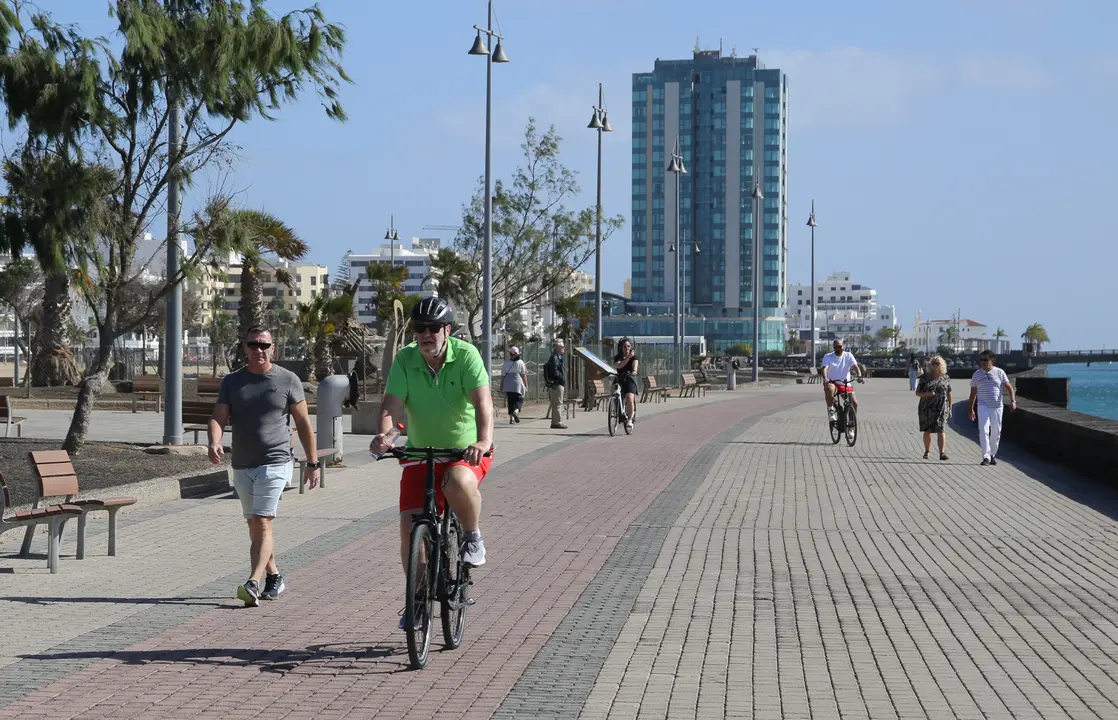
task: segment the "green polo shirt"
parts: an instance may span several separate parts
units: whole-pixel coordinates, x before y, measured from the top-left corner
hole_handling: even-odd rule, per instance
[[[385,392],[403,400],[408,416],[408,447],[464,448],[478,441],[474,407],[469,398],[470,393],[489,384],[479,351],[470,343],[451,337],[448,341],[445,362],[437,374],[433,376],[422,353],[414,342],[401,349],[395,359],[390,371]]]

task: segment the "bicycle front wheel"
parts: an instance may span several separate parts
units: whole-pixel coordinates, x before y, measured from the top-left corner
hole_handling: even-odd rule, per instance
[[[615,396],[610,399],[608,407],[608,412],[607,427],[610,436],[614,436],[617,426],[620,421],[621,407],[619,399]]]
[[[409,660],[413,669],[422,669],[427,662],[431,641],[431,619],[434,608],[437,555],[431,526],[422,522],[414,527],[412,533],[406,587],[405,623]]]
[[[469,574],[461,559],[458,549],[461,536],[460,524],[449,507],[444,517],[442,576],[442,587],[439,594],[444,645],[448,649],[455,649],[459,647],[463,636],[468,601]]]
[[[829,426],[830,436],[833,444],[838,444],[842,437],[842,433],[841,425],[843,418],[843,410],[840,404],[836,402],[835,409],[836,420],[830,421],[829,419]]]
[[[851,403],[846,410],[845,436],[848,447],[853,447],[857,439],[857,424],[856,411]]]

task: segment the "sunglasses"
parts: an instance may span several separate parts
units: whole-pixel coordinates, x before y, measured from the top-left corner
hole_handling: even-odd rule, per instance
[[[266,350],[272,347],[272,343],[268,342],[250,341],[246,343],[249,348],[261,350]]]
[[[992,364],[994,360],[990,359],[980,359],[980,364]]]
[[[440,332],[447,325],[435,323],[429,324],[425,323],[413,324],[413,329],[415,334],[420,335],[425,333],[436,334]]]

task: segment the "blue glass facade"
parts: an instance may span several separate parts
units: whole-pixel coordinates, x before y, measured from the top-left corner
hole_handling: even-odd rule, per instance
[[[726,326],[735,333],[748,324],[750,333],[728,344],[750,340],[753,305],[753,243],[755,228],[762,238],[761,317],[782,326],[786,301],[787,81],[782,71],[762,67],[757,57],[723,57],[719,51],[699,51],[689,60],[657,60],[652,73],[634,73],[632,99],[632,300],[666,314],[674,312],[677,283],[682,285],[685,314],[709,317],[708,324],[721,318],[746,320]],[[687,173],[679,177],[665,171],[677,140]],[[755,182],[761,183],[765,198],[755,224],[752,193]],[[681,245],[681,277],[677,278],[674,251],[677,235]],[[775,350],[783,347],[783,329],[777,335]]]

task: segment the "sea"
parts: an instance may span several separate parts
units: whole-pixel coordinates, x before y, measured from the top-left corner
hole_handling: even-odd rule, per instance
[[[1065,377],[1070,379],[1070,390],[1069,409],[1094,416],[1118,420],[1118,363],[1093,363],[1089,367],[1085,364],[1054,364],[1048,366],[1048,377]]]

